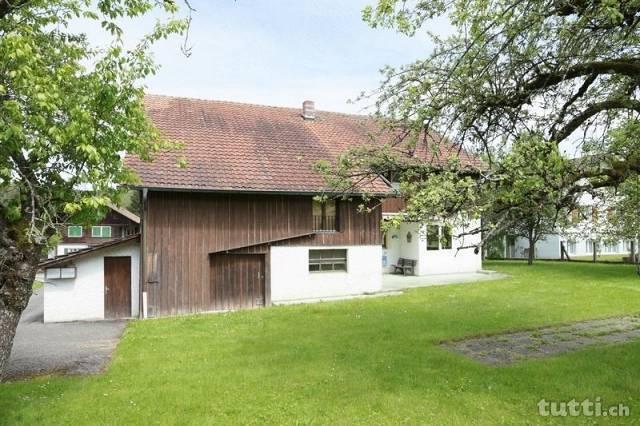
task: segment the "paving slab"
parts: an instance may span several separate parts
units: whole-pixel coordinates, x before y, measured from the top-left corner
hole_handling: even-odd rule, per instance
[[[626,316],[622,317],[583,321],[572,324],[546,327],[533,330],[515,332],[442,343],[444,347],[488,365],[504,365],[527,359],[553,356],[577,350],[589,346],[625,343],[640,338],[640,316]]]

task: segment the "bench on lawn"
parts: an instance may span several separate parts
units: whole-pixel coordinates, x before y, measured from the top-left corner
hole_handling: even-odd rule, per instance
[[[401,273],[404,275],[415,275],[415,270],[416,260],[411,259],[399,258],[398,263],[390,265],[394,268],[393,273]]]

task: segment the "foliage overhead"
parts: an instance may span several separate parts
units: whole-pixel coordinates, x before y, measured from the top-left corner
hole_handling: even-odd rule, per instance
[[[410,215],[417,209],[423,221],[444,213],[452,214],[464,210],[480,214],[487,205],[498,206],[498,214],[492,214],[493,221],[508,225],[509,219],[530,207],[528,196],[544,200],[548,195],[541,183],[548,179],[550,170],[560,173],[552,179],[561,183],[559,201],[569,208],[582,193],[620,184],[640,170],[640,149],[636,137],[629,130],[638,126],[640,70],[640,1],[562,0],[463,0],[379,0],[375,5],[364,8],[363,17],[373,27],[390,27],[410,36],[426,31],[434,47],[430,56],[398,68],[386,67],[382,85],[376,93],[376,115],[383,118],[384,127],[399,128],[404,132],[403,143],[437,145],[437,141],[424,137],[427,129],[438,133],[485,160],[485,166],[472,172],[466,168],[447,167],[425,171],[392,162],[386,170],[380,170],[380,153],[346,153],[352,168],[339,161],[332,179],[349,180],[351,174],[386,174],[391,170],[397,180],[403,182],[404,196],[408,198]],[[556,167],[554,162],[538,167],[544,175],[524,180],[516,173],[505,172],[514,168],[508,152],[534,136],[549,145],[569,144],[583,149],[585,155]],[[448,19],[454,28],[452,35],[440,37],[427,31],[434,19]],[[443,205],[449,206],[448,212],[437,211]]]
[[[187,22],[178,15],[178,6],[171,1],[159,2],[151,0],[66,0],[34,1],[6,1],[0,3],[0,102],[0,192],[6,194],[0,202],[0,214],[4,222],[13,228],[21,240],[41,246],[55,233],[53,225],[70,217],[82,221],[94,215],[110,201],[117,201],[122,184],[135,182],[135,176],[122,165],[124,151],[149,159],[155,151],[170,145],[162,141],[147,119],[141,103],[143,95],[142,79],[156,72],[150,49],[154,42],[185,30]],[[120,22],[126,19],[137,19],[159,9],[163,17],[149,32],[132,47],[126,47]],[[100,26],[111,37],[106,45],[98,47],[92,45],[85,34],[75,31],[74,27],[80,20]]]

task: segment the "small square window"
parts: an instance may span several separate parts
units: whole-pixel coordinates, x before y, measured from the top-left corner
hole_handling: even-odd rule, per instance
[[[67,236],[70,238],[79,238],[83,236],[83,230],[82,226],[81,226],[72,225],[67,227]]]

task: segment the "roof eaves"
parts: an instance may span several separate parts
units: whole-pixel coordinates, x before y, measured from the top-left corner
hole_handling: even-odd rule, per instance
[[[99,245],[94,246],[75,252],[44,261],[39,264],[40,268],[63,264],[69,261],[95,252],[104,249],[113,247],[136,240],[139,240],[140,234],[135,234],[131,236],[119,239],[108,241]]]

